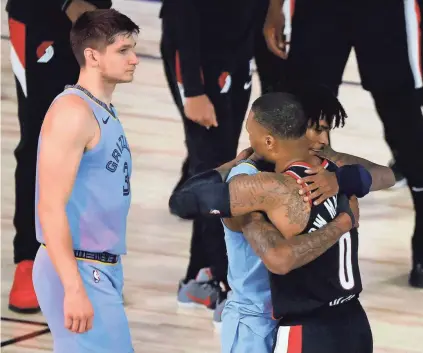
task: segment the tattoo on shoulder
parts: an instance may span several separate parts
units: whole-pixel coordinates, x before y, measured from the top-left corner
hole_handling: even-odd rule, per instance
[[[300,226],[307,224],[309,213],[309,206],[303,201],[302,197],[298,192],[299,188],[294,179],[288,176],[277,173],[267,173],[263,172],[252,176],[239,176],[230,183],[230,195],[231,211],[233,216],[241,215],[260,210],[264,211],[281,209],[283,207],[286,211],[286,216],[289,220],[291,224],[296,224]]]
[[[309,214],[310,208],[308,204],[304,202],[303,197],[298,193],[299,189],[294,186],[291,190],[290,194],[287,201],[286,207],[287,211],[286,212],[286,216],[289,220],[290,224],[294,224],[305,227],[307,225],[309,218]]]
[[[268,207],[274,207],[281,203],[286,202],[286,197],[289,192],[286,186],[286,178],[282,175],[274,173],[259,173],[253,176],[240,176],[229,183],[231,208],[234,214],[243,214]]]

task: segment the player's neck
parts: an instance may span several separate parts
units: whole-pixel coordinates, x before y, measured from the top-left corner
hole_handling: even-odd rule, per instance
[[[85,72],[81,72],[78,80],[77,84],[84,88],[88,91],[96,98],[103,102],[109,106],[112,100],[112,96],[115,89],[116,85],[115,83],[106,82],[103,78],[98,75],[94,73]]]
[[[299,161],[304,162],[311,164],[312,160],[312,156],[309,153],[309,147],[307,143],[297,143],[295,140],[290,143],[285,144],[283,148],[276,158],[275,168],[275,172],[282,173],[292,164]]]

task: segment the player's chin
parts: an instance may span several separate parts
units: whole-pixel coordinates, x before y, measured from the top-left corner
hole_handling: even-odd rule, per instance
[[[134,77],[134,71],[131,71],[127,72],[122,76],[119,78],[119,82],[122,83],[128,83],[133,81]]]
[[[315,156],[315,155],[319,155],[321,153],[322,149],[309,149],[309,154]]]

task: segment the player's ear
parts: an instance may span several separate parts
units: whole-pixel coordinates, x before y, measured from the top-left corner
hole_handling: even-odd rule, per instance
[[[269,148],[269,150],[274,148],[275,142],[275,141],[274,137],[270,135],[266,135],[265,140],[265,144],[267,148],[268,150]]]
[[[99,59],[98,52],[95,50],[91,48],[86,48],[84,51],[85,60],[87,65],[88,66],[92,67],[96,67],[99,66]]]

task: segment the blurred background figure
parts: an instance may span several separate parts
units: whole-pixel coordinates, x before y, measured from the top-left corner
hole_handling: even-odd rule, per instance
[[[215,167],[236,157],[239,139],[250,97],[252,80],[252,64],[257,10],[262,6],[258,0],[220,2],[212,1],[207,3],[190,0],[164,0],[161,11],[162,25],[161,51],[164,63],[164,70],[171,93],[181,115],[184,127],[185,141],[188,153],[182,168],[181,178],[176,187],[190,176]],[[201,304],[213,309],[226,298],[226,294],[230,289],[227,282],[227,257],[222,224],[219,219],[195,219],[193,225],[189,265],[185,276],[180,283],[178,293],[178,302],[182,305]]]

